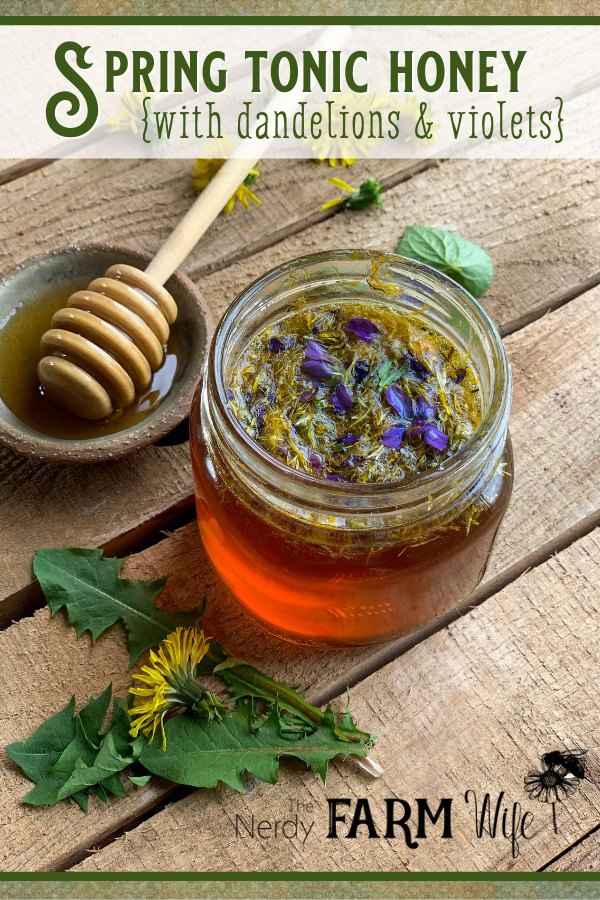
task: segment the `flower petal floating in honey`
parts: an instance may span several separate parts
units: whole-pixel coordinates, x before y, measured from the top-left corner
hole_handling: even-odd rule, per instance
[[[352,317],[346,324],[346,330],[366,343],[371,343],[379,332],[379,328],[369,319],[360,317]]]
[[[404,437],[405,429],[405,425],[394,425],[384,431],[381,436],[381,443],[385,446],[392,449],[399,449],[402,443]]]

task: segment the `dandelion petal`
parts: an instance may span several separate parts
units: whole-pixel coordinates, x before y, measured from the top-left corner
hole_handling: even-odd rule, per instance
[[[346,324],[346,330],[363,341],[369,343],[371,343],[374,339],[375,335],[379,333],[378,327],[369,319],[360,317],[352,317]]]
[[[404,437],[405,429],[405,425],[394,425],[383,432],[381,436],[381,443],[385,446],[392,449],[398,449],[401,445]]]

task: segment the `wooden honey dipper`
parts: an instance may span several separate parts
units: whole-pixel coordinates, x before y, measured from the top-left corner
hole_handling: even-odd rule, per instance
[[[117,264],[110,267],[103,276],[93,280],[86,290],[77,291],[68,298],[67,305],[54,314],[50,328],[41,338],[42,357],[36,369],[44,394],[55,404],[82,418],[96,420],[107,418],[117,410],[127,406],[151,384],[152,373],[162,366],[171,326],[177,317],[177,305],[163,285],[183,261],[223,208],[227,201],[255,165],[257,161],[233,157],[224,163],[144,271],[129,265]]]

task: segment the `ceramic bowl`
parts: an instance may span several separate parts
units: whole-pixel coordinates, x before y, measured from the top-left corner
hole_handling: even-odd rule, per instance
[[[103,462],[125,456],[164,437],[187,416],[200,375],[212,328],[209,312],[197,287],[182,273],[176,272],[165,285],[175,299],[179,310],[177,321],[181,350],[178,366],[171,389],[154,410],[143,420],[116,433],[85,439],[60,439],[38,431],[18,418],[0,398],[0,442],[19,454],[44,462],[71,463]],[[0,278],[0,324],[7,321],[18,305],[36,300],[64,285],[75,290],[86,287],[91,280],[102,275],[109,266],[119,262],[145,269],[151,257],[141,252],[124,247],[106,244],[74,245],[41,255],[18,266]]]

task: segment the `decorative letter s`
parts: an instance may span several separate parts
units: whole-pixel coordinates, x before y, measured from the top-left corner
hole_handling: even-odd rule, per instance
[[[76,64],[79,69],[88,69],[93,65],[85,60],[89,46],[84,47],[73,41],[67,41],[58,46],[55,53],[55,60],[57,68],[80,93],[86,103],[87,111],[84,119],[80,124],[71,126],[61,124],[56,117],[57,108],[60,103],[66,102],[70,105],[66,112],[66,116],[76,116],[82,108],[82,102],[78,94],[66,90],[53,95],[48,102],[46,108],[46,117],[48,124],[53,131],[63,137],[79,137],[87,133],[94,125],[98,117],[99,108],[97,100],[92,89],[82,77],[66,60],[66,55],[70,50],[75,53]]]

